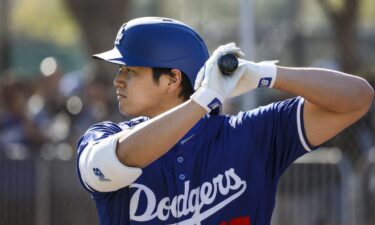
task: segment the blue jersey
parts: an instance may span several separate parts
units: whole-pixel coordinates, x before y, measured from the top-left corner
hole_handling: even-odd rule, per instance
[[[205,116],[171,149],[167,153],[144,169],[141,176],[132,184],[117,191],[104,193],[89,189],[95,202],[101,225],[171,224],[232,225],[266,225],[270,224],[272,212],[274,208],[277,185],[280,177],[287,168],[298,158],[312,149],[305,137],[303,123],[303,98],[299,97],[275,103],[232,116],[223,115],[215,116]],[[142,117],[131,121],[117,124],[110,122],[104,122],[92,126],[80,140],[78,144],[78,159],[90,141],[98,142],[103,139],[148,119]]]

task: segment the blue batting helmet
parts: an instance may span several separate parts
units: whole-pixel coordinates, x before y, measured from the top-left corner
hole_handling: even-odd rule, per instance
[[[112,50],[92,56],[95,58],[104,60],[113,63],[122,65],[165,68],[175,68],[180,70],[187,75],[193,87],[197,74],[208,58],[209,54],[206,45],[199,35],[189,26],[177,20],[167,18],[151,17],[144,17],[131,20],[123,25],[118,32],[115,42],[115,46]]]

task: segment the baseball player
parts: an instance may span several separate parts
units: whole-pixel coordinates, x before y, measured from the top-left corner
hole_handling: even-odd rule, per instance
[[[77,164],[80,181],[95,201],[101,225],[169,224],[192,225],[265,225],[270,224],[278,182],[281,175],[297,158],[313,150],[360,118],[367,112],[373,97],[373,90],[364,79],[335,71],[313,68],[292,68],[280,67],[270,62],[256,63],[245,60],[240,49],[232,43],[218,47],[210,57],[204,42],[194,30],[182,22],[167,18],[146,17],[132,20],[124,24],[119,30],[112,50],[93,56],[119,66],[119,71],[114,80],[120,112],[135,119],[119,123],[103,122],[94,125],[79,139]],[[219,115],[217,109],[230,97],[242,94],[258,87],[276,88],[300,96],[288,100],[277,102],[235,115]],[[238,57],[239,65],[231,76],[223,76],[218,67],[218,57],[229,53]]]

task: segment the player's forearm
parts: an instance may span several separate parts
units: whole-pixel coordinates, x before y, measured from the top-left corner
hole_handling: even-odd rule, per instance
[[[324,109],[339,113],[347,113],[360,110],[367,111],[372,101],[374,91],[367,81],[359,77],[335,71],[322,69],[310,68],[295,68],[277,67],[277,78],[274,87],[275,88],[295,94],[303,97],[312,103]]]
[[[152,119],[139,125],[129,132],[124,133],[120,136],[116,151],[119,159],[124,165],[142,168],[148,165],[163,155],[181,139],[203,116],[207,113],[205,109],[200,106],[193,101],[190,100]]]

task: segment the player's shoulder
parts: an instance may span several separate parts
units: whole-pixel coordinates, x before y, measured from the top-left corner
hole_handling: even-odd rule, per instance
[[[90,131],[97,130],[97,131],[104,130],[115,130],[113,131],[119,130],[120,126],[116,123],[111,121],[103,121],[98,123],[97,123],[90,126],[87,131],[86,133]]]
[[[144,116],[139,116],[141,117],[137,117],[132,119],[128,121],[125,121],[118,123],[118,126],[122,128],[123,129],[130,128],[135,126],[139,124],[148,120],[149,120],[149,118]]]
[[[303,104],[304,100],[303,98],[298,96],[298,97],[289,98],[284,100],[277,101],[264,105],[258,107],[247,111],[241,111],[234,115],[222,115],[222,120],[228,122],[229,126],[233,126],[244,123],[246,121],[256,121],[260,119],[268,119],[266,118],[272,119],[272,117],[289,113],[292,111],[296,111],[297,108]]]
[[[92,141],[96,141],[107,137],[111,135],[122,131],[121,127],[117,124],[111,121],[104,121],[94,124],[88,128],[86,132],[82,135],[78,141],[78,146],[82,145],[86,145],[88,142]]]
[[[301,97],[300,96],[296,97],[290,98],[284,100],[276,101],[256,108],[251,110],[239,113],[237,116],[246,116],[255,117],[262,114],[267,113],[278,113],[284,111],[289,110],[301,104],[305,100]]]
[[[136,125],[148,120],[150,118],[142,116],[141,117],[137,117],[127,121],[123,121],[118,123],[110,121],[103,121],[95,124],[90,127],[89,128],[86,132],[86,133],[95,132],[99,132],[112,134],[120,132],[125,129],[130,128]]]
[[[78,141],[78,146],[82,146],[81,145],[85,146],[88,142],[92,141],[96,142],[107,137],[120,132],[125,129],[128,129],[149,119],[150,118],[144,117],[138,117],[130,120],[117,123],[110,121],[105,121],[97,123],[89,127],[87,130],[81,137]]]

